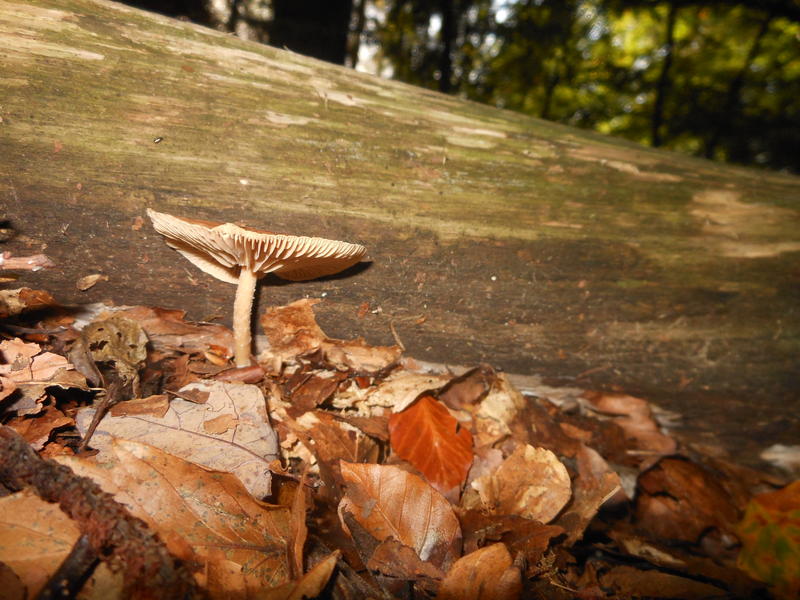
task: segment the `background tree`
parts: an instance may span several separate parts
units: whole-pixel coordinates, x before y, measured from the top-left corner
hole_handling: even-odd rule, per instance
[[[793,0],[329,0],[131,0],[134,4],[329,61],[369,70],[413,84],[545,118],[717,160],[760,165],[800,172],[800,154],[793,149],[800,136],[800,58],[796,49],[800,28],[800,2]],[[359,63],[362,46],[373,56]]]

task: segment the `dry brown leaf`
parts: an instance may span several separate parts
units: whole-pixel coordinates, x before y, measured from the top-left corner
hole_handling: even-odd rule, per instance
[[[521,572],[513,563],[512,558],[505,545],[500,542],[477,550],[457,560],[449,570],[439,590],[437,598],[441,600],[513,600],[520,597],[522,590]]]
[[[373,571],[377,571],[388,576],[406,580],[429,579],[440,580],[445,576],[442,571],[429,562],[421,560],[414,550],[391,537],[380,542],[371,554],[367,562],[367,568]]]
[[[461,510],[459,516],[464,537],[464,553],[470,553],[491,542],[503,542],[514,554],[521,553],[530,566],[535,566],[539,561],[550,544],[550,540],[564,533],[564,529],[556,525],[546,525],[539,522],[513,515],[489,515],[477,510]]]
[[[420,471],[432,486],[447,497],[458,498],[460,489],[473,462],[472,436],[468,430],[462,427],[443,404],[430,395],[424,395],[402,412],[393,414],[389,420],[390,443],[393,451]]]
[[[91,274],[80,278],[76,282],[76,288],[81,291],[85,291],[91,288],[95,285],[100,281],[108,281],[108,275],[98,274]]]
[[[431,391],[441,387],[449,381],[450,377],[443,375],[417,373],[401,369],[394,371],[387,377],[379,382],[377,386],[373,386],[362,389],[352,386],[347,390],[338,392],[333,399],[332,403],[335,408],[356,408],[362,413],[374,413],[373,407],[390,408],[395,412],[400,412],[410,405],[418,397],[423,393]]]
[[[11,379],[0,375],[0,401],[7,397],[11,395],[16,389],[16,383]]]
[[[68,370],[73,368],[63,356],[49,352],[43,352],[40,346],[35,343],[26,343],[17,338],[0,342],[0,374],[18,383],[46,382],[52,380],[59,370]]]
[[[449,407],[455,410],[472,407],[481,401],[490,391],[496,382],[497,374],[489,365],[482,365],[466,372],[448,382],[438,393],[439,400]]]
[[[739,511],[726,490],[711,473],[696,463],[678,458],[666,457],[649,470],[641,474],[638,481],[639,485],[635,511],[637,526],[659,538],[697,542],[699,537],[710,528],[732,531],[739,517]]]
[[[54,268],[56,265],[50,258],[43,254],[27,256],[13,256],[8,252],[0,253],[0,270],[24,270],[37,271],[46,268]]]
[[[500,466],[494,473],[479,478],[472,482],[472,487],[477,490],[485,508],[496,514],[512,514],[547,523],[556,517],[571,498],[571,483],[567,470],[554,454],[548,450],[521,444]]]
[[[275,588],[267,590],[258,590],[257,600],[302,600],[308,598],[316,598],[321,595],[330,579],[339,557],[339,551],[332,553],[318,563],[297,581],[292,581]]]
[[[36,290],[28,288],[19,288],[8,290],[0,290],[0,318],[4,318],[21,314],[27,311],[40,309],[57,305],[55,299],[48,293],[42,290]]]
[[[212,579],[231,572],[231,562],[239,566],[232,569],[245,573],[259,582],[260,587],[273,587],[289,581],[287,546],[290,536],[288,508],[268,505],[255,500],[233,475],[209,470],[145,444],[116,439],[100,464],[95,458],[59,457],[57,461],[70,467],[77,475],[89,477],[158,533],[175,556],[188,562],[197,561],[201,583],[211,589],[219,587]]]
[[[353,427],[339,421],[329,414],[322,411],[306,413],[299,421],[287,420],[286,424],[308,450],[316,457],[321,477],[326,486],[319,492],[324,496],[334,493],[338,489],[341,479],[338,469],[340,460],[357,463],[364,462],[377,462],[379,448],[374,441]]]
[[[186,353],[201,352],[208,352],[226,359],[233,357],[233,336],[231,330],[224,326],[210,323],[193,323],[185,321],[185,311],[143,306],[135,306],[118,311],[121,315],[138,322],[144,330],[154,348],[161,351],[172,351],[179,350]]]
[[[312,306],[322,301],[317,299],[302,299],[285,306],[271,308],[262,315],[261,323],[271,347],[258,357],[258,361],[269,365],[274,358],[285,363],[294,361],[298,357],[320,351],[325,360],[337,369],[347,369],[362,373],[375,373],[385,369],[399,360],[401,349],[396,346],[370,346],[362,339],[347,341],[327,337],[316,322]]]
[[[78,528],[59,508],[57,504],[48,503],[38,498],[32,491],[24,490],[0,499],[0,562],[4,563],[12,569],[27,588],[29,598],[34,598],[70,551],[80,534]],[[0,597],[4,593],[0,589]]]
[[[113,437],[138,441],[153,445],[179,457],[213,469],[234,473],[256,498],[269,496],[271,478],[269,465],[278,455],[277,437],[268,422],[264,397],[258,386],[209,381],[191,383],[179,393],[208,392],[208,400],[201,405],[178,398],[173,399],[164,418],[151,415],[106,416],[100,423],[91,440],[91,445],[104,452],[108,450]],[[94,408],[85,408],[78,411],[77,424],[83,434],[94,416]]]
[[[169,409],[169,401],[167,395],[154,395],[144,398],[137,398],[118,403],[111,407],[109,414],[114,417],[118,417],[138,415],[139,416],[148,415],[163,418]]]
[[[339,513],[344,527],[348,528],[344,516],[347,512],[379,542],[391,538],[413,549],[421,560],[430,562],[440,569],[447,569],[460,554],[462,541],[459,523],[448,501],[421,479],[396,467],[371,464],[355,464],[342,461],[340,465],[342,475],[347,485],[346,494],[339,506]]]
[[[480,402],[475,416],[476,446],[480,447],[491,445],[512,434],[511,426],[521,410],[526,404],[524,397],[509,381],[505,374],[498,374],[492,379],[490,389]]]
[[[661,432],[660,428],[653,417],[649,402],[626,394],[602,392],[588,392],[583,395],[595,410],[605,414],[616,415],[611,420],[623,429],[629,438],[636,441],[636,449],[645,452],[655,455],[673,454],[677,447],[675,440]]]
[[[560,516],[557,523],[567,531],[567,538],[564,543],[571,544],[580,539],[589,522],[593,519],[600,507],[616,495],[621,489],[621,483],[619,475],[609,467],[608,463],[592,448],[582,446],[577,454],[578,475],[574,482],[573,489],[573,499],[565,513]]]
[[[52,431],[58,428],[70,425],[74,425],[74,420],[63,413],[54,406],[47,406],[40,414],[32,418],[17,417],[6,424],[25,438],[36,451],[41,450],[47,442]]]
[[[87,390],[85,378],[74,370],[72,365],[62,356],[49,352],[43,352],[37,343],[26,343],[18,338],[0,341],[0,377],[11,384],[4,383],[3,388],[8,389],[13,385],[18,391],[10,404],[3,409],[20,415],[29,415],[38,414],[42,409],[42,401],[47,387],[54,386],[65,388],[74,387]]]

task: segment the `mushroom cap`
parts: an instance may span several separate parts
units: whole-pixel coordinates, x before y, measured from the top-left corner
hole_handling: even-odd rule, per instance
[[[315,237],[288,235],[242,227],[229,223],[219,223],[190,219],[157,212],[148,208],[147,212],[156,231],[166,237],[168,245],[176,250],[203,271],[221,280],[231,283],[237,283],[241,267],[247,267],[259,277],[271,272],[282,278],[293,281],[308,280],[339,272],[358,262],[367,250],[361,245]]]

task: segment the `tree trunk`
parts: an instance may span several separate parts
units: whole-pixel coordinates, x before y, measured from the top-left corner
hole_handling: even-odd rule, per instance
[[[651,121],[651,146],[656,147],[661,146],[663,142],[661,131],[664,119],[664,106],[670,86],[670,72],[674,56],[674,38],[676,19],[678,8],[677,3],[674,1],[669,3],[667,19],[665,29],[664,56],[656,87],[656,93]]]
[[[329,62],[343,65],[347,56],[347,46],[349,29],[352,12],[352,0],[272,0],[274,16],[270,29],[270,44],[279,48],[284,48],[308,56],[313,56]]]
[[[338,277],[297,284],[269,280],[260,288],[259,309],[306,295],[327,297],[320,309],[321,325],[335,337],[366,336],[372,343],[393,344],[393,329],[414,358],[456,364],[486,362],[513,372],[543,375],[589,386],[618,386],[656,399],[697,425],[716,417],[733,425],[728,441],[742,448],[740,423],[746,422],[750,439],[796,444],[797,411],[787,409],[797,399],[800,347],[799,178],[732,167],[644,147],[388,81],[117,4],[94,0],[0,1],[0,118],[0,211],[17,233],[1,249],[20,256],[45,252],[58,268],[21,274],[16,285],[47,289],[65,303],[109,301],[185,308],[194,319],[230,319],[234,288],[202,273],[166,245],[144,218],[146,208],[202,219],[242,222],[258,228],[361,242],[369,248],[369,264]],[[84,292],[76,289],[76,280],[93,272],[109,276]],[[699,395],[725,398],[725,403],[698,400]]]

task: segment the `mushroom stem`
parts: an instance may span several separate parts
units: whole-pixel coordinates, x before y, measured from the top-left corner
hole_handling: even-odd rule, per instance
[[[240,271],[234,304],[233,319],[233,324],[235,355],[235,363],[237,367],[245,367],[251,365],[251,315],[257,277],[254,272],[242,265]]]

